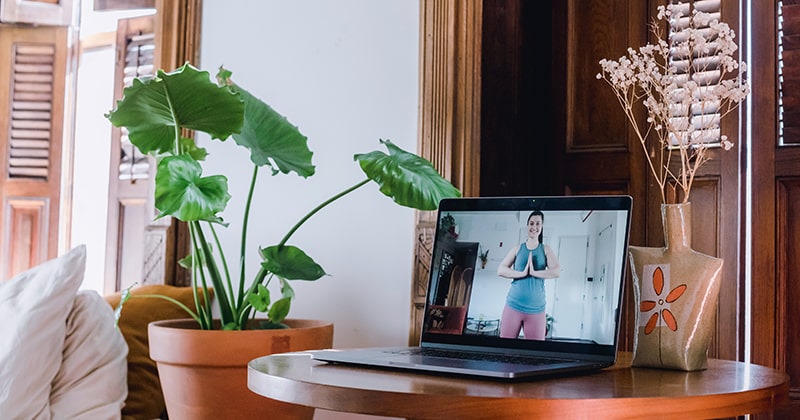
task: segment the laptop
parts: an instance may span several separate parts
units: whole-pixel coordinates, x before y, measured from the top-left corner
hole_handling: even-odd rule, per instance
[[[415,346],[319,350],[310,352],[313,359],[347,365],[504,379],[532,378],[595,371],[615,364],[617,352],[631,215],[632,197],[621,196],[571,196],[456,198],[442,200],[437,211],[437,218],[419,345]],[[511,279],[525,272],[525,266],[515,274],[508,272],[517,258],[530,259],[535,273],[543,278]],[[529,229],[529,219],[532,226],[541,221],[540,228]]]

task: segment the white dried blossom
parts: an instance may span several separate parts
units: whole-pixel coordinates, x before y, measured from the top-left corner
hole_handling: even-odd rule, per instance
[[[651,24],[651,30],[658,42],[637,48],[628,48],[626,55],[616,60],[600,59],[601,71],[596,78],[604,80],[612,87],[645,152],[651,171],[660,187],[664,203],[666,182],[674,181],[683,192],[683,201],[687,202],[697,168],[711,158],[706,152],[709,147],[720,147],[727,151],[735,146],[719,129],[721,119],[736,108],[750,94],[750,88],[744,76],[748,66],[736,57],[737,46],[734,32],[728,24],[719,21],[714,15],[693,9],[686,3],[677,3],[658,7],[657,19]],[[636,121],[634,108],[640,101],[647,111],[646,126],[641,128]],[[671,150],[677,150],[681,160],[679,173],[670,171]],[[651,136],[660,143],[660,153],[648,152],[645,140]],[[658,21],[664,21],[669,30],[666,38]]]

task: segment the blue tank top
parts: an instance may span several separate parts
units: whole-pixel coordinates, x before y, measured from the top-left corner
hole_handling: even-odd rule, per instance
[[[517,311],[530,314],[537,314],[545,311],[546,299],[544,284],[544,279],[528,275],[522,278],[513,280],[507,295],[507,305],[511,308]],[[532,254],[533,265],[535,270],[543,270],[547,268],[546,256],[544,250],[544,245],[540,243],[534,250],[529,250],[524,242],[519,247],[513,268],[518,271],[524,270],[528,260],[528,256]]]

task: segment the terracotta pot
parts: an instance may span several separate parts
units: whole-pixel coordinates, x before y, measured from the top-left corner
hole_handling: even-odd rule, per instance
[[[691,247],[691,203],[662,205],[662,220],[664,225],[665,247],[659,248],[629,246],[629,257],[633,278],[637,330],[634,336],[634,353],[632,365],[665,368],[687,371],[704,370],[707,366],[707,353],[715,327],[715,319],[721,282],[723,260],[694,251]]]
[[[269,399],[254,393],[247,388],[247,363],[252,359],[271,354],[287,352],[331,348],[333,339],[333,323],[313,320],[285,320],[290,329],[274,330],[223,331],[219,330],[200,330],[193,319],[152,322],[148,326],[150,357],[157,363],[160,380],[169,418],[173,420],[232,419],[262,418],[279,419],[313,419],[314,408],[284,403]]]

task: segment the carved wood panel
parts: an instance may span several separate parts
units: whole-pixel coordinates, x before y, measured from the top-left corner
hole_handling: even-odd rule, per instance
[[[566,82],[566,108],[569,112],[564,114],[556,113],[558,118],[566,118],[566,147],[569,152],[592,151],[614,151],[627,152],[629,148],[638,145],[630,137],[627,120],[619,106],[613,106],[618,102],[612,90],[596,79],[596,75],[600,70],[599,61],[604,58],[617,58],[630,46],[642,45],[645,27],[636,23],[648,21],[644,1],[635,2],[606,0],[594,1],[569,0],[566,9]],[[605,167],[613,167],[615,163],[606,161]],[[628,22],[620,26],[619,22]]]
[[[421,325],[424,318],[424,311],[427,286],[431,268],[431,264],[433,240],[435,232],[435,222],[425,221],[419,223],[416,228],[415,261],[413,270],[412,289],[412,316],[411,323],[412,327],[409,334],[409,344],[418,344],[421,332],[417,326]]]
[[[47,240],[49,229],[48,222],[49,203],[47,198],[25,197],[5,197],[3,202],[8,217],[4,229],[8,234],[5,242],[11,245],[7,247],[7,255],[4,259],[8,265],[8,277],[15,275],[47,259]]]
[[[800,359],[797,355],[800,348],[800,334],[798,334],[797,320],[800,320],[800,305],[796,305],[796,298],[800,298],[800,255],[798,251],[800,247],[800,176],[778,179],[777,196],[777,242],[776,246],[777,256],[777,295],[786,297],[777,301],[777,326],[784,340],[779,340],[777,344],[777,353],[779,357],[779,364],[789,375],[791,379],[791,391],[796,405],[800,397]]]

